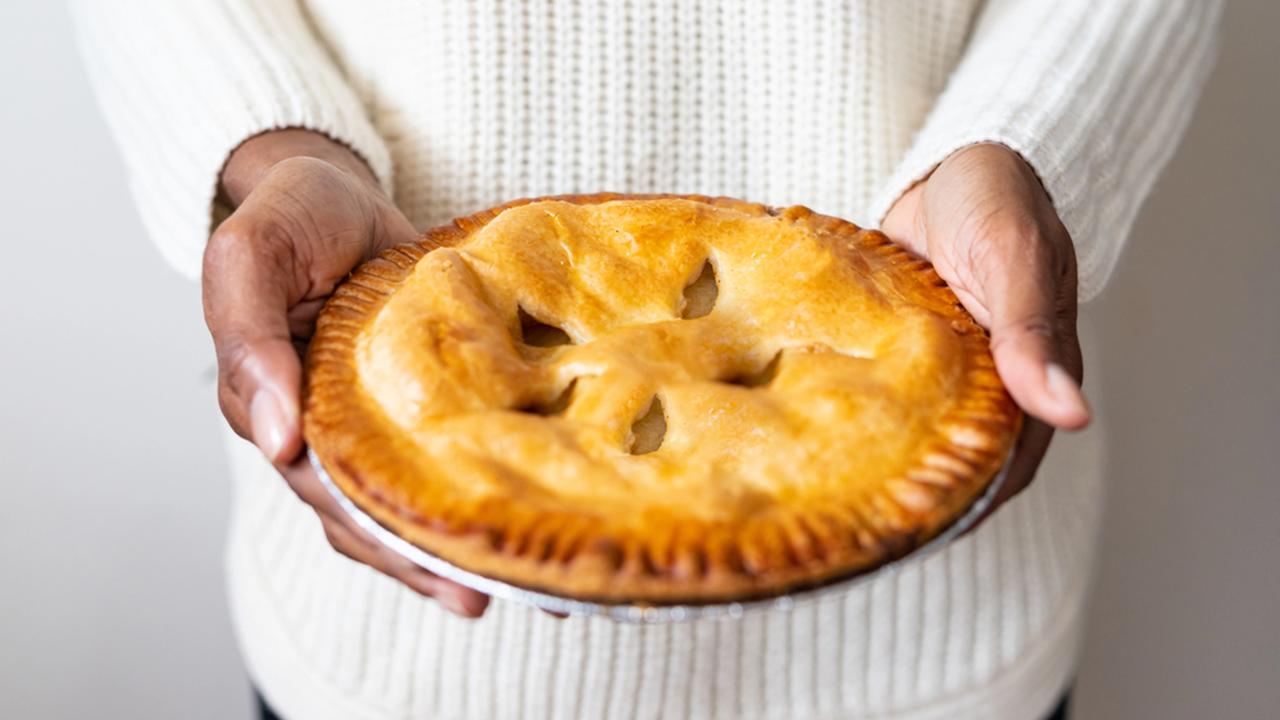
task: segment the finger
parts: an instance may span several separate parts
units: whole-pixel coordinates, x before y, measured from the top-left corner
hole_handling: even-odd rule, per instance
[[[430,573],[409,561],[403,560],[408,566],[391,576],[414,589],[428,588],[429,594],[447,610],[463,618],[480,618],[489,606],[489,596],[483,593]]]
[[[327,518],[326,533],[332,524],[334,534],[343,536],[359,546],[358,556],[347,555],[400,582],[421,595],[435,599],[446,610],[465,618],[477,618],[483,615],[489,603],[488,596],[430,572],[373,539],[347,518]],[[370,538],[366,545],[364,538]]]
[[[991,346],[998,372],[1015,401],[1027,412],[1053,426],[1065,429],[1080,429],[1089,423],[1091,413],[1077,380],[1066,368],[1077,365],[1062,352],[1063,348],[1074,343],[1074,289],[1070,298],[1064,298],[1052,257],[1040,242],[994,240],[997,247],[1033,249],[994,252],[981,272],[986,303],[990,311]],[[1014,224],[995,232],[1019,233]]]
[[[314,333],[316,318],[329,296],[319,298],[303,300],[294,304],[288,312],[288,323],[289,331],[295,343],[302,343],[304,347]]]
[[[1029,419],[1024,425],[1010,462],[1004,482],[984,512],[964,534],[971,532],[982,524],[993,513],[1006,502],[1029,486],[1050,444],[1054,431],[1053,427],[1034,419]]]
[[[464,617],[478,617],[480,613],[472,611],[470,607],[460,600],[454,591],[449,587],[450,583],[418,567],[383,547],[366,541],[357,535],[356,528],[335,517],[317,511],[328,542],[337,552],[354,561],[372,568],[403,584],[423,596],[433,598],[448,610]]]
[[[329,516],[350,518],[342,509],[337,500],[319,478],[308,457],[303,456],[292,462],[279,465],[277,469],[298,497],[318,512]],[[375,542],[373,538],[360,529],[364,542],[371,544]],[[351,524],[358,528],[352,519]]]
[[[489,602],[488,596],[435,575],[429,572],[382,544],[343,510],[337,500],[324,485],[306,457],[278,468],[298,497],[312,507],[320,518],[330,544],[339,552],[353,560],[368,565],[401,582],[422,595],[435,598],[445,608],[463,617],[474,618],[482,616]]]
[[[317,509],[327,540],[336,551],[354,561],[368,566],[400,582],[421,595],[433,598],[449,611],[466,618],[479,618],[485,613],[489,600],[486,595],[435,575],[373,540],[347,517],[329,515]]]
[[[1029,486],[1051,442],[1054,432],[1054,428],[1038,420],[1030,419],[1025,423],[1016,445],[1013,457],[1010,462],[1005,482],[996,495],[992,504],[992,510],[1020,493]]]
[[[293,346],[288,319],[289,288],[292,282],[292,249],[277,227],[255,218],[252,196],[211,238],[205,254],[203,281],[206,319],[214,341],[219,370],[219,401],[225,416],[237,433],[252,440],[273,463],[281,463],[296,457],[302,446],[299,418],[300,360]]]
[[[390,199],[383,196],[378,201],[379,211],[375,213],[375,222],[373,236],[375,244],[373,250],[375,254],[380,251],[397,245],[414,242],[419,239],[421,235],[409,220]]]
[[[354,561],[371,566],[377,561],[375,547],[364,542],[360,539],[347,527],[337,519],[317,510],[316,513],[320,521],[327,540],[334,550]]]
[[[906,192],[897,200],[886,214],[881,225],[882,231],[896,243],[919,257],[928,257],[927,236],[924,220],[924,215],[920,210],[924,194],[925,182],[920,182]]]

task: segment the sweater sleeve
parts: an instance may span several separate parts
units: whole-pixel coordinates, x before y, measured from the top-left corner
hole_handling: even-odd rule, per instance
[[[218,177],[229,154],[244,140],[267,130],[294,127],[315,130],[349,146],[365,160],[385,186],[391,181],[389,151],[365,114],[363,105],[312,31],[296,0],[120,0],[113,2],[82,0],[71,5],[82,54],[105,117],[121,148],[132,188],[145,228],[170,263],[184,274],[195,278],[200,272],[203,249],[219,209],[214,207]]]
[[[1108,280],[1142,203],[1184,131],[1215,54],[1217,25],[1221,12],[1220,0],[991,0],[976,20],[968,47],[912,145],[871,208],[872,216],[880,221],[897,198],[956,149],[979,142],[999,142],[1021,154],[1038,173],[1077,247],[1081,300],[1093,299]]]

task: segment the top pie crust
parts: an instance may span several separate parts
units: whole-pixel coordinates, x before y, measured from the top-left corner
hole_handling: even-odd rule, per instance
[[[1021,417],[995,372],[987,337],[930,267],[876,232],[798,206],[779,210],[727,198],[601,194],[515,201],[429,231],[420,242],[389,249],[354,272],[324,307],[306,359],[305,437],[340,489],[378,522],[427,551],[472,572],[557,595],[614,603],[698,603],[767,596],[865,571],[908,553],[954,521],[987,486],[1012,448]]]

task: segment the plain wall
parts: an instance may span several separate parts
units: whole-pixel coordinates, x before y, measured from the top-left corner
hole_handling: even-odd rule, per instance
[[[213,394],[211,347],[202,323],[197,286],[173,275],[146,240],[130,202],[120,159],[97,113],[75,54],[65,10],[58,2],[0,2],[0,136],[5,140],[0,187],[4,233],[0,295],[0,676],[0,717],[247,718],[249,691],[230,633],[222,582],[221,549],[228,498],[220,420]],[[1228,8],[1222,56],[1189,135],[1146,208],[1109,290],[1086,310],[1100,337],[1087,378],[1110,425],[1110,496],[1076,702],[1077,718],[1256,718],[1280,713],[1280,441],[1280,292],[1274,279],[1280,266],[1280,54],[1280,2],[1239,0]]]
[[[1108,499],[1091,618],[1080,671],[1079,718],[1280,718],[1280,281],[1280,42],[1280,1],[1236,0],[1228,3],[1218,63],[1185,141],[1146,205],[1111,285],[1089,311],[1099,331],[1098,366],[1085,371],[1101,393],[1109,427]]]

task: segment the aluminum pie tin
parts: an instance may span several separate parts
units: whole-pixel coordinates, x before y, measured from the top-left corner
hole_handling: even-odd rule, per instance
[[[384,527],[358,507],[333,481],[314,452],[308,449],[309,459],[322,483],[346,514],[383,545],[431,573],[495,598],[531,606],[556,614],[581,617],[596,616],[623,623],[640,624],[658,624],[710,619],[737,619],[747,613],[771,610],[789,611],[799,604],[810,603],[896,573],[907,565],[937,552],[974,527],[991,505],[1006,481],[1013,455],[1013,451],[991,483],[962,516],[928,542],[906,555],[864,573],[842,578],[772,598],[710,604],[666,605],[636,604],[605,604],[558,596],[513,585],[465,570],[412,544]]]

